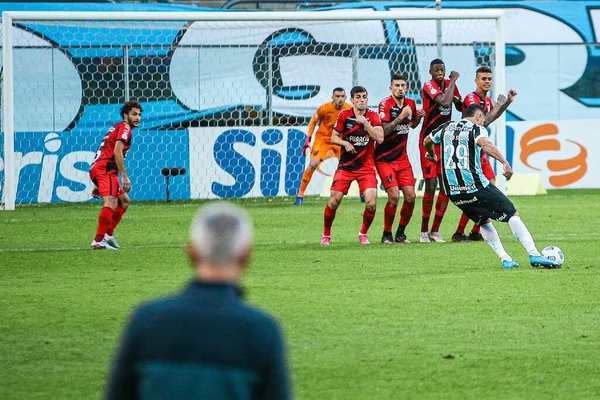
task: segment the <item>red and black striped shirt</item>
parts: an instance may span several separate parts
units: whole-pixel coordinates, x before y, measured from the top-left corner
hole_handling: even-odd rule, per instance
[[[422,141],[426,135],[445,122],[451,121],[453,104],[451,104],[449,108],[444,107],[436,103],[434,99],[445,92],[450,83],[450,79],[444,79],[444,89],[442,89],[437,81],[431,80],[424,84],[422,92],[422,96],[423,108],[426,114],[422,126],[421,134],[420,136]],[[461,96],[457,86],[455,84],[454,97],[461,98]]]
[[[374,160],[374,145],[375,141],[371,138],[364,126],[356,121],[356,116],[354,112],[354,108],[343,109],[338,116],[334,129],[338,132],[341,139],[347,141],[353,145],[356,151],[355,154],[347,152],[342,146],[338,169],[349,171],[354,171],[365,168],[373,169],[375,167]],[[367,109],[364,116],[373,127],[382,126],[379,116],[376,112]]]
[[[406,97],[404,98],[402,108],[398,105],[392,96],[388,96],[379,103],[379,115],[382,122],[389,123],[395,120],[401,113],[403,108],[407,106],[411,108],[411,114],[398,125],[393,132],[385,136],[383,143],[376,145],[375,150],[375,162],[392,162],[407,156],[406,149],[411,120],[416,117],[416,104],[414,100]]]
[[[97,151],[91,167],[95,174],[117,174],[118,170],[114,156],[114,151],[117,140],[124,143],[124,147],[123,152],[125,156],[131,145],[132,135],[133,128],[128,124],[124,122],[120,122],[111,127],[104,138]]]

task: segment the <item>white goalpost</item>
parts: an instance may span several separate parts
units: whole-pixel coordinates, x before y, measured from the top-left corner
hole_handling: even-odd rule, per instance
[[[89,201],[93,186],[86,174],[93,156],[108,128],[120,121],[119,108],[126,100],[137,99],[144,108],[142,125],[134,131],[132,147],[126,162],[133,183],[132,200],[164,200],[165,190],[177,199],[294,196],[307,161],[301,154],[308,121],[319,105],[328,101],[335,86],[348,90],[357,83],[368,88],[371,109],[388,93],[389,79],[396,71],[405,74],[409,81],[409,96],[420,102],[420,88],[429,78],[429,63],[441,53],[448,72],[456,69],[461,75],[457,83],[463,96],[474,90],[475,69],[485,64],[494,70],[492,98],[505,93],[504,11],[500,10],[450,9],[420,9],[408,7],[384,11],[361,9],[302,12],[2,12],[2,126],[0,146],[0,186],[3,210],[14,210],[20,204]],[[503,153],[506,148],[504,115],[493,124],[496,143]],[[318,194],[334,159],[323,163],[323,175],[316,174],[307,193]],[[418,175],[418,129],[409,135],[409,156]],[[187,173],[173,177],[163,171],[176,168]],[[498,187],[505,189],[505,179],[498,173]],[[454,120],[461,115],[454,110]]]

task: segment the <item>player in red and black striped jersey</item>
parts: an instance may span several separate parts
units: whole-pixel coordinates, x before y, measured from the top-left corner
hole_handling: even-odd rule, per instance
[[[412,216],[416,197],[414,187],[414,173],[406,149],[410,128],[416,128],[425,114],[424,109],[417,109],[414,99],[406,97],[407,85],[407,79],[404,75],[397,73],[392,76],[390,87],[391,95],[383,99],[379,104],[379,113],[384,129],[384,142],[375,147],[375,157],[376,167],[382,183],[388,195],[388,200],[385,207],[384,216],[384,228],[381,243],[410,243],[405,234],[405,229]],[[394,238],[391,232],[400,196],[400,190],[402,190],[404,199],[400,214],[401,218]]]
[[[124,159],[131,145],[133,128],[139,126],[143,109],[137,101],[128,101],[121,109],[121,115],[124,120],[110,128],[100,145],[90,169],[90,177],[95,186],[93,195],[102,197],[103,207],[100,213],[96,235],[91,245],[92,249],[104,249],[115,250],[119,248],[113,235],[114,230],[121,220],[130,203],[127,193],[131,190],[131,182],[125,168]],[[123,185],[119,183],[119,174],[120,172]]]
[[[496,107],[488,94],[492,87],[492,70],[486,66],[477,68],[475,81],[476,85],[476,91],[470,93],[465,97],[463,105],[464,109],[473,104],[476,104],[483,108],[486,116],[484,125],[486,127],[498,118],[507,108],[512,102],[518,93],[514,89],[510,89],[507,96],[499,95]],[[463,212],[456,231],[452,237],[452,242],[484,241],[480,232],[480,226],[475,223],[468,237],[464,232],[469,219]],[[488,180],[495,184],[495,175],[486,153],[482,153],[481,160],[481,166],[484,174]]]
[[[427,152],[422,143],[425,137],[442,124],[452,120],[452,104],[456,107],[457,111],[462,112],[462,102],[460,93],[456,84],[459,74],[455,71],[451,71],[449,78],[445,78],[446,71],[444,62],[439,59],[433,59],[430,64],[430,72],[432,79],[424,84],[422,92],[423,107],[426,114],[423,123],[419,140],[420,158],[425,184],[422,211],[421,242],[444,242],[439,232],[439,228],[446,211],[449,200],[447,195],[441,191],[438,195],[434,220],[429,233],[429,221],[437,185],[437,177],[441,173],[439,149],[439,144],[434,147],[438,162],[433,162],[425,157]]]
[[[360,244],[369,244],[367,233],[375,215],[376,208],[377,182],[375,173],[374,150],[374,142],[382,143],[384,136],[380,118],[377,113],[368,109],[368,92],[363,86],[354,86],[351,91],[352,108],[342,110],[339,114],[331,136],[331,143],[342,147],[339,163],[332,182],[330,198],[324,210],[324,229],[321,244],[329,246],[331,238],[331,228],[338,208],[343,198],[347,194],[352,182],[356,180],[359,186],[360,193],[364,195],[365,203],[365,210],[363,214],[363,221],[359,235]]]

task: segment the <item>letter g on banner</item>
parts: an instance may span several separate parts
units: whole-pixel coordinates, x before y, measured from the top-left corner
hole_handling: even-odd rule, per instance
[[[520,141],[521,151],[520,158],[524,165],[541,172],[541,169],[533,166],[529,162],[529,157],[539,152],[550,151],[561,151],[561,141],[555,136],[559,134],[559,129],[555,124],[547,123],[535,127],[524,133]],[[581,144],[571,140],[564,140],[579,147],[579,151],[577,155],[569,159],[561,160],[547,159],[546,165],[548,170],[557,173],[550,175],[549,180],[550,184],[555,187],[564,187],[573,184],[582,178],[587,173],[587,158],[588,152],[586,148]]]

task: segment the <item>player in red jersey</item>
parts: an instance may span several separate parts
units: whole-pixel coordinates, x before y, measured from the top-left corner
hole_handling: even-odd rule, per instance
[[[480,105],[483,109],[486,115],[484,125],[486,127],[498,118],[508,107],[513,101],[517,94],[514,89],[510,89],[507,96],[501,95],[498,97],[496,107],[488,94],[492,87],[492,71],[488,66],[484,66],[477,69],[475,81],[477,90],[469,94],[464,99],[464,108],[474,104]],[[480,231],[480,226],[475,223],[468,237],[464,232],[469,219],[464,212],[461,217],[456,231],[452,237],[452,242],[484,241]],[[484,175],[495,185],[495,175],[486,153],[482,153],[481,160],[481,164]]]
[[[114,230],[121,220],[130,203],[127,193],[131,190],[131,182],[125,168],[125,156],[131,145],[133,128],[139,126],[143,109],[137,101],[127,101],[120,110],[123,121],[111,127],[97,150],[95,157],[90,169],[90,178],[96,187],[93,194],[101,196],[103,201],[103,207],[100,213],[96,235],[91,245],[92,249],[100,249],[117,250],[119,247],[113,235]],[[119,183],[119,174],[120,172],[123,185]]]
[[[379,104],[379,113],[384,129],[384,140],[382,144],[375,146],[375,157],[376,167],[382,183],[388,195],[388,200],[385,207],[384,222],[384,228],[381,242],[391,244],[396,242],[401,243],[410,243],[405,234],[405,229],[412,216],[416,197],[414,187],[415,183],[413,170],[406,149],[410,128],[416,128],[425,114],[423,109],[417,110],[414,100],[405,96],[407,89],[407,79],[404,75],[397,73],[392,76],[390,87],[391,95],[383,99]],[[404,200],[400,213],[400,221],[394,238],[391,232],[400,196],[400,190],[402,191]]]
[[[364,245],[369,244],[367,233],[375,215],[376,208],[377,182],[375,173],[374,150],[374,142],[383,143],[384,134],[380,119],[377,113],[368,109],[368,92],[363,86],[354,86],[351,91],[352,108],[342,110],[339,114],[331,136],[331,142],[342,147],[339,163],[332,182],[330,198],[324,210],[324,228],[321,245],[329,245],[331,238],[331,228],[338,208],[343,198],[347,194],[352,182],[356,180],[365,199],[365,210],[363,214],[363,223],[358,235],[360,243]]]
[[[420,242],[445,242],[438,231],[447,208],[449,198],[443,191],[439,192],[436,204],[435,218],[429,233],[429,221],[437,185],[437,177],[441,173],[439,145],[434,147],[438,162],[434,162],[425,157],[427,152],[422,143],[425,137],[429,135],[432,131],[443,123],[451,121],[453,103],[458,111],[462,111],[462,102],[460,93],[456,85],[459,73],[452,70],[448,80],[445,76],[446,71],[444,61],[435,58],[430,64],[430,72],[432,79],[424,84],[422,92],[423,107],[426,114],[423,123],[419,140],[420,158],[425,184],[422,211],[422,221]]]

